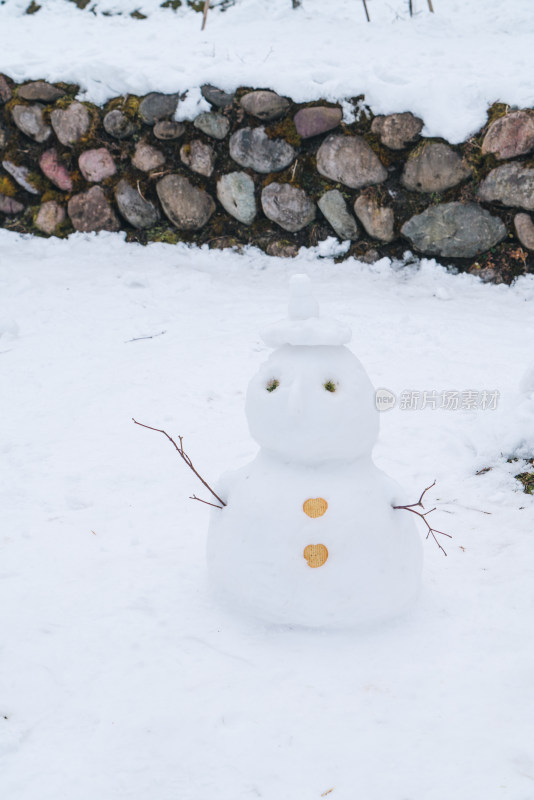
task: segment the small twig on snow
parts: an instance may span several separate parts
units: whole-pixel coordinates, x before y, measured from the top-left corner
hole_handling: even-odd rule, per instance
[[[428,6],[431,13],[434,13],[433,4],[432,5],[432,0],[428,0]]]
[[[365,11],[366,17],[368,22],[371,22],[369,14],[366,0],[362,0]]]
[[[403,509],[415,514],[421,518],[426,525],[428,530],[426,538],[427,538],[431,535],[440,550],[441,550],[446,557],[447,553],[436,537],[436,534],[444,535],[449,538],[453,538],[450,534],[434,529],[429,523],[425,517],[437,509],[433,508],[423,513],[422,513],[414,509],[418,506],[424,508],[422,501],[426,492],[436,484],[436,480],[429,486],[423,490],[418,501],[416,503],[398,506],[393,506],[394,509]]]
[[[222,500],[202,477],[194,467],[190,458],[183,450],[183,436],[178,437],[180,444],[179,446],[174,440],[165,430],[156,428],[139,422],[132,418],[135,424],[157,432],[159,432],[166,436],[167,438],[173,445],[182,459],[214,497],[225,507],[226,503]]]
[[[156,338],[166,333],[166,331],[163,331],[157,334],[147,336],[132,338],[134,339],[127,340],[123,343],[129,343],[131,342],[143,340]]]

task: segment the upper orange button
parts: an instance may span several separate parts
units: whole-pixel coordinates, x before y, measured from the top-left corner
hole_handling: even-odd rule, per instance
[[[322,498],[311,498],[306,500],[303,504],[303,510],[309,517],[313,518],[317,518],[325,514],[328,507],[328,504],[326,500]]]

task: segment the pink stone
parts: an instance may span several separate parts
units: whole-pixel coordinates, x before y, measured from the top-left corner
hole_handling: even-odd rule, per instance
[[[65,218],[65,212],[64,208],[54,201],[46,201],[40,208],[35,221],[36,227],[43,232],[50,235],[56,230],[57,226],[63,222]]]
[[[511,158],[531,152],[534,148],[534,113],[527,111],[517,111],[508,114],[494,121],[490,126],[483,141],[482,148],[482,154],[493,153],[500,160]]]
[[[320,106],[304,108],[297,112],[294,118],[294,122],[298,133],[302,138],[309,138],[326,132],[338,126],[342,118],[342,112],[339,108]]]
[[[518,213],[514,218],[514,224],[517,236],[523,246],[530,250],[534,250],[534,223],[530,215],[523,213]]]
[[[4,195],[0,194],[0,213],[12,215],[20,212],[25,208],[22,204],[15,200],[11,198]]]
[[[79,160],[80,169],[85,179],[91,182],[97,183],[115,174],[117,170],[114,162],[109,152],[105,147],[86,151],[80,155]]]
[[[40,167],[44,175],[61,190],[66,191],[71,191],[73,187],[73,183],[68,171],[64,165],[59,162],[57,151],[53,148],[44,152],[41,156],[39,162]]]

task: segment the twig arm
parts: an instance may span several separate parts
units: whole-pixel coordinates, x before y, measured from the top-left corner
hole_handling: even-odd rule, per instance
[[[179,435],[180,446],[176,442],[165,430],[156,428],[139,422],[132,418],[133,422],[137,425],[164,434],[173,445],[182,459],[217,501],[225,508],[226,504],[216,493],[199,473],[194,466],[190,458],[183,449],[183,437]]]
[[[437,509],[433,508],[425,512],[421,512],[415,509],[419,506],[424,509],[423,500],[425,493],[435,485],[436,481],[435,482],[423,490],[418,501],[412,504],[392,506],[394,509],[410,511],[420,517],[424,522],[428,529],[426,539],[431,535],[440,550],[441,550],[446,557],[447,553],[435,535],[439,534],[449,538],[453,537],[449,534],[435,529],[431,526],[426,518],[431,513]]]

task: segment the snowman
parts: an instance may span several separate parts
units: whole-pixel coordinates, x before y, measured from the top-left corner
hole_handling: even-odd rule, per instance
[[[360,362],[346,346],[352,336],[349,328],[339,322],[321,317],[307,275],[296,275],[291,279],[288,318],[263,331],[262,338],[274,351],[248,386],[246,412],[251,435],[261,447],[256,457],[246,466],[221,478],[216,492],[226,506],[212,511],[208,537],[208,566],[212,588],[224,603],[270,623],[321,628],[364,626],[401,615],[413,605],[419,590],[422,565],[422,545],[410,515],[393,509],[401,488],[373,464],[371,452],[378,435],[378,417],[372,384]]]

